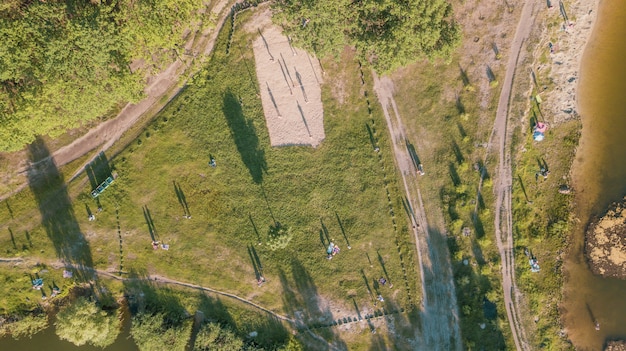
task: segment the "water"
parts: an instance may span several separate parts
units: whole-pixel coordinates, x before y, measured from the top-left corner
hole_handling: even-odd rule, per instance
[[[123,330],[113,344],[104,349],[86,345],[79,347],[67,341],[61,340],[56,336],[53,326],[33,336],[32,339],[26,338],[15,340],[9,337],[0,339],[0,350],[5,351],[138,351],[137,347],[134,343],[129,333],[130,329],[130,321],[129,315],[125,313],[123,326]]]
[[[563,320],[569,336],[578,350],[602,350],[606,339],[626,339],[626,281],[596,277],[591,274],[583,256],[584,230],[591,216],[601,214],[611,202],[620,200],[626,193],[626,84],[626,41],[626,2],[619,0],[605,0],[600,3],[598,19],[584,54],[578,95],[583,127],[581,141],[574,164],[573,175],[576,190],[577,216],[581,221],[573,233],[574,237],[571,256],[566,263],[567,278],[565,289]],[[593,322],[594,317],[599,321],[601,329],[596,332]]]

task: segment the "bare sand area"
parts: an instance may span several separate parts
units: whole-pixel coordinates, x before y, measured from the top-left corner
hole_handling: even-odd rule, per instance
[[[253,44],[257,76],[264,113],[272,146],[304,145],[316,147],[325,139],[325,135],[323,123],[323,108],[321,98],[321,87],[323,72],[317,59],[301,49],[294,48],[287,37],[283,35],[280,28],[272,24],[270,8],[266,8],[255,15],[255,19],[244,27],[248,32],[260,34]]]
[[[537,71],[550,69],[550,81],[554,83],[555,88],[545,93],[543,97],[546,102],[542,107],[547,116],[552,116],[552,122],[559,123],[569,119],[579,117],[579,109],[577,103],[577,93],[580,67],[585,46],[591,35],[592,29],[596,19],[596,10],[598,5],[596,1],[577,1],[568,2],[566,13],[569,21],[564,21],[557,33],[548,33],[552,30],[545,29],[537,50],[544,50],[550,53],[550,62],[546,64],[541,64],[536,67]],[[544,11],[556,12],[560,11],[558,3],[553,2],[553,7]],[[537,83],[542,86],[542,81]]]

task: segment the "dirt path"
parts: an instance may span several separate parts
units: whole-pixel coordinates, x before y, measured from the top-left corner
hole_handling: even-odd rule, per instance
[[[199,290],[205,291],[230,298],[248,305],[265,312],[279,319],[295,325],[295,321],[287,317],[274,312],[268,309],[242,297],[236,295],[211,288],[172,279],[159,275],[149,275],[145,278],[138,278],[136,279],[153,281],[158,284],[163,284],[176,285]],[[127,281],[135,278],[124,278],[110,272],[102,270],[95,270],[100,275],[107,276],[107,277],[122,281]]]
[[[96,154],[108,150],[121,136],[141,119],[149,114],[156,114],[160,110],[157,106],[165,104],[162,100],[166,97],[168,101],[175,97],[182,88],[179,84],[182,75],[191,73],[188,68],[193,60],[206,58],[212,52],[216,39],[230,12],[228,5],[233,4],[234,0],[220,0],[211,10],[212,15],[217,19],[214,27],[206,30],[198,35],[192,35],[184,46],[186,54],[181,55],[163,71],[154,76],[148,77],[148,84],[144,91],[146,97],[136,104],[128,103],[115,118],[106,121],[89,130],[88,132],[71,143],[57,150],[51,156],[58,168],[77,159],[93,150],[97,150]],[[27,181],[15,188],[11,192],[0,195],[0,200],[10,197],[23,189],[27,186]],[[17,170],[17,174],[24,174],[32,165],[28,164]],[[83,167],[79,167],[69,180],[74,179],[83,171]],[[90,163],[91,159],[85,163]]]
[[[215,289],[185,282],[173,279],[160,275],[147,275],[146,277],[138,278],[125,278],[106,270],[101,270],[89,268],[90,271],[94,272],[101,276],[105,276],[120,281],[124,281],[141,280],[152,281],[158,284],[163,284],[176,285],[208,292],[233,299],[248,305],[265,312],[279,319],[295,325],[295,321],[285,316],[281,315],[255,303],[242,297]],[[35,264],[35,262],[30,260],[19,257],[13,258],[4,258],[0,257],[0,263],[20,263]],[[65,268],[69,266],[60,261],[55,261],[53,262],[48,262],[49,266],[57,269]],[[76,269],[84,269],[84,267],[73,267]]]
[[[81,137],[70,144],[54,152],[52,156],[56,165],[60,167],[84,155],[99,146],[98,153],[106,151],[130,128],[146,113],[156,114],[160,109],[152,110],[167,95],[169,101],[182,90],[183,85],[178,85],[181,75],[188,73],[188,68],[192,60],[200,57],[209,55],[212,51],[218,35],[230,12],[225,9],[230,0],[221,0],[211,11],[214,16],[218,18],[215,27],[202,33],[197,46],[193,47],[192,43],[197,39],[192,36],[185,45],[185,51],[189,53],[186,58],[179,55],[176,60],[163,71],[155,76],[148,78],[150,83],[145,90],[146,98],[136,104],[129,103],[122,110],[117,117],[100,124]],[[83,170],[81,166],[70,179],[76,178]],[[90,163],[91,159],[84,164]]]
[[[406,199],[411,209],[411,217],[422,281],[421,329],[419,337],[419,350],[454,350],[461,350],[461,341],[455,288],[445,235],[445,229],[441,220],[435,220],[429,225],[424,208],[421,194],[417,185],[416,199],[411,191],[410,181],[416,184],[415,173],[405,142],[406,138],[404,128],[393,96],[394,90],[393,82],[387,77],[378,78],[374,74],[374,89],[382,106],[392,140],[394,154],[397,166],[401,173]],[[396,118],[391,117],[390,108]],[[440,214],[431,214],[436,217]]]
[[[517,350],[530,350],[523,326],[520,321],[518,306],[519,293],[516,286],[515,277],[514,250],[512,223],[511,200],[512,181],[511,156],[508,119],[512,88],[517,66],[521,56],[521,50],[530,33],[531,28],[534,22],[536,3],[532,1],[525,1],[512,44],[506,68],[505,78],[503,82],[488,151],[492,148],[494,138],[498,140],[497,148],[499,155],[499,162],[496,173],[496,180],[494,190],[496,194],[496,198],[494,227],[496,231],[496,242],[501,257],[502,271],[502,284],[505,308]]]

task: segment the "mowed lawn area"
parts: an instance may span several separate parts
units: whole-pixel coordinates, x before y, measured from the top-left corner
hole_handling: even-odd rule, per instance
[[[304,322],[313,322],[332,313],[337,317],[355,316],[373,307],[377,288],[388,306],[403,307],[419,302],[418,289],[419,283],[413,245],[408,231],[389,141],[379,105],[372,99],[370,116],[364,92],[374,100],[369,72],[365,74],[365,85],[361,84],[358,64],[347,51],[340,61],[322,61],[325,72],[322,94],[324,105],[326,138],[318,148],[297,146],[270,148],[255,72],[251,45],[255,34],[244,33],[238,22],[250,17],[251,11],[237,17],[237,26],[229,46],[229,30],[223,30],[209,63],[133,143],[117,156],[106,155],[93,165],[89,178],[85,173],[60,191],[64,173],[70,174],[77,168],[60,170],[55,180],[23,192],[8,201],[12,210],[2,210],[0,221],[4,224],[1,247],[5,256],[29,256],[48,263],[58,257],[112,271],[139,271],[210,287],[236,294],[282,314],[301,315]],[[110,170],[117,174],[115,182],[95,202],[89,194],[93,185],[104,179]],[[23,233],[28,230],[30,246],[13,245],[6,227],[21,235],[17,240],[26,242]],[[331,261],[325,257],[329,239],[342,249]],[[286,234],[271,241],[269,235],[270,227],[279,224]],[[169,250],[153,250],[151,238],[169,246]],[[394,287],[378,287],[375,281],[384,276]],[[262,273],[267,281],[261,287],[257,286],[257,273]],[[96,220],[88,221],[88,212],[94,213]],[[212,156],[216,167],[208,165]],[[381,147],[378,154],[372,142]],[[394,232],[393,216],[398,227]],[[191,218],[185,218],[186,207]]]

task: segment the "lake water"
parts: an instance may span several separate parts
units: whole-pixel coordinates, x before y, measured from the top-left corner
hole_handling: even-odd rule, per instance
[[[9,337],[0,339],[0,350],[5,351],[138,351],[137,347],[130,336],[130,324],[128,316],[126,315],[123,332],[122,330],[115,343],[104,349],[86,345],[79,347],[67,341],[61,340],[55,335],[54,327],[49,327],[44,331],[34,335],[31,339],[27,338],[16,340]]]
[[[564,302],[563,320],[569,336],[578,350],[602,350],[606,339],[626,339],[626,281],[596,277],[591,274],[583,256],[584,230],[591,216],[601,214],[611,202],[620,200],[626,193],[626,5],[623,0],[602,0],[592,36],[585,50],[580,77],[578,96],[583,127],[581,141],[574,164],[573,175],[576,192],[577,213],[580,223],[573,233],[574,237],[571,254],[565,266],[567,273]],[[597,319],[601,326],[599,332],[594,329],[593,318]]]

